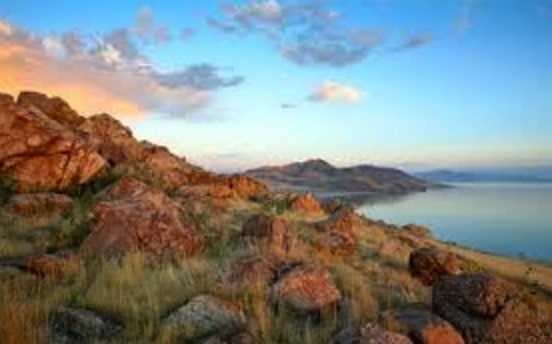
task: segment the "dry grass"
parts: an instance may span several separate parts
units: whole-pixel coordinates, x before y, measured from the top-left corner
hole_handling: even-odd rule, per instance
[[[41,280],[22,273],[14,273],[5,269],[0,270],[0,337],[3,343],[46,343],[48,314],[59,304],[88,308],[120,319],[125,328],[115,342],[151,342],[170,343],[174,341],[159,334],[159,324],[163,318],[198,294],[211,294],[236,301],[248,316],[249,329],[261,343],[324,343],[346,322],[353,319],[361,323],[377,321],[381,311],[413,302],[430,302],[430,290],[411,278],[407,270],[407,258],[412,247],[399,239],[393,230],[381,223],[358,223],[355,228],[358,244],[353,254],[347,257],[338,257],[316,249],[311,243],[313,239],[312,223],[321,220],[321,216],[310,217],[285,211],[281,214],[302,243],[284,257],[328,266],[334,280],[346,301],[340,309],[325,314],[320,318],[302,318],[281,308],[277,312],[269,301],[269,288],[264,280],[254,281],[241,288],[220,284],[217,278],[219,273],[244,257],[276,255],[272,248],[242,244],[238,234],[247,218],[258,211],[275,212],[274,208],[254,203],[236,202],[225,212],[213,212],[206,209],[194,209],[195,213],[184,213],[184,220],[191,220],[207,239],[207,249],[202,255],[176,261],[153,264],[139,254],[130,254],[120,261],[88,257],[79,274],[69,279],[59,281]],[[86,203],[80,203],[65,220],[53,218],[29,219],[0,228],[0,257],[15,257],[45,250],[54,243],[63,248],[63,235],[76,229],[85,229],[87,214]],[[544,285],[552,286],[552,275],[550,266],[534,264],[527,275],[528,263],[487,255],[429,240],[430,244],[450,250],[478,262],[482,267],[522,279],[536,279]],[[537,303],[539,307],[552,309],[551,299]]]

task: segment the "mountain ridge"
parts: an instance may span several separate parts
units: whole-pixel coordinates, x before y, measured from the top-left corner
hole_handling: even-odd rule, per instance
[[[434,188],[444,187],[444,185],[426,181],[408,174],[400,169],[364,164],[346,167],[337,167],[322,159],[317,158],[278,166],[265,166],[245,171],[244,174],[261,181],[276,189],[285,190],[306,190],[322,196],[331,193],[363,193],[377,195],[403,194],[411,192],[419,192]]]

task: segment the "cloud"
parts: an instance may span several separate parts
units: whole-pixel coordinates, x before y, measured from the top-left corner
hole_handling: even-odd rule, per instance
[[[175,88],[184,87],[196,90],[205,91],[213,90],[221,88],[235,86],[240,84],[245,80],[244,77],[236,76],[225,78],[218,75],[219,67],[204,63],[202,64],[192,65],[181,71],[163,74],[161,73],[155,75],[156,80],[158,81],[160,85],[173,89]]]
[[[362,27],[344,27],[341,22],[341,14],[326,8],[325,1],[297,2],[280,2],[276,0],[261,0],[239,5],[225,3],[220,6],[224,19],[207,18],[207,23],[214,28],[226,33],[239,33],[243,34],[252,33],[260,34],[268,38],[278,49],[283,57],[299,65],[313,65],[317,64],[335,67],[342,67],[362,61],[377,46],[382,42],[383,35],[378,31]]]
[[[331,81],[326,81],[319,85],[315,92],[308,97],[309,100],[314,102],[331,103],[345,103],[354,104],[360,102],[364,96],[362,91],[352,86],[336,82],[329,80]]]
[[[400,52],[418,48],[429,44],[435,41],[435,37],[432,33],[424,32],[425,33],[420,33],[408,36],[403,42],[391,49],[392,51],[396,52]]]
[[[221,87],[231,87],[239,84],[243,81],[242,77],[232,76],[225,78],[219,76],[220,69],[215,66],[204,64],[193,65],[181,70],[162,72],[140,51],[135,34],[129,29],[123,28],[112,30],[104,34],[91,35],[71,32],[43,37],[0,21],[0,73],[0,91],[14,94],[24,89],[37,90],[58,95],[64,98],[84,115],[102,112],[108,112],[120,117],[162,113],[184,117],[206,108],[212,103],[213,91]]]

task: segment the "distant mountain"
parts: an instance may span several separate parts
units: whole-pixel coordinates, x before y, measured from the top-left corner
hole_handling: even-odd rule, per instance
[[[302,162],[292,163],[287,165],[263,167],[244,172],[249,176],[264,182],[277,189],[302,191],[307,190],[319,195],[330,193],[365,193],[377,195],[388,195],[403,194],[416,191],[425,191],[430,188],[435,188],[443,186],[436,183],[428,182],[397,169],[380,167],[369,165],[362,165],[344,168],[338,168],[321,159],[315,159]]]
[[[549,168],[544,167],[540,168],[514,169],[507,169],[501,170],[497,169],[465,170],[459,171],[444,169],[433,170],[424,172],[415,173],[414,175],[419,178],[430,181],[440,183],[469,182],[533,182],[552,182],[552,174]]]

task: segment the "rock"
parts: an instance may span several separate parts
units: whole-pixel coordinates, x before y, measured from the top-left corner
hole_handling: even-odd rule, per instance
[[[231,336],[221,337],[223,338],[216,337],[212,337],[201,343],[204,344],[258,344],[259,342],[255,337],[248,332],[244,331]]]
[[[352,325],[347,327],[334,336],[329,343],[332,344],[412,344],[412,341],[407,337],[401,334],[392,332],[384,329],[376,324],[368,324],[363,327],[356,325]]]
[[[243,331],[246,326],[246,318],[242,311],[233,303],[208,295],[201,295],[195,297],[190,301],[163,320],[161,326],[161,330],[164,335],[187,342],[209,337],[214,336],[221,338],[230,337]]]
[[[319,248],[327,250],[333,254],[347,255],[352,253],[356,244],[356,238],[353,231],[356,216],[355,213],[349,210],[343,210],[333,215],[327,220],[316,223],[315,227],[318,233],[316,244]]]
[[[424,284],[429,286],[431,285],[442,276],[450,275],[454,275],[458,273],[458,261],[456,255],[434,248],[423,247],[415,250],[410,254],[409,261],[409,269],[412,276],[418,279]]]
[[[500,278],[484,273],[464,274],[456,276],[446,276],[437,281],[433,288],[432,302],[434,311],[453,325],[461,332],[466,343],[550,343],[550,339],[543,331],[540,325],[540,320],[535,312],[521,297],[520,290],[512,284]]]
[[[292,198],[290,204],[291,210],[306,214],[318,214],[323,213],[322,207],[318,200],[314,197],[312,193],[307,193],[299,195]]]
[[[341,299],[341,294],[334,283],[329,272],[325,267],[310,265],[300,265],[293,268],[288,273],[281,273],[281,277],[271,286],[271,299],[273,304],[283,306],[302,314],[318,314],[335,306]]]
[[[58,123],[63,124],[61,125],[75,126],[83,122],[84,118],[78,115],[76,111],[71,108],[67,102],[58,97],[54,97],[50,98],[43,94],[36,92],[25,91],[20,93],[17,100],[19,106],[29,109],[34,112],[40,112],[49,117]]]
[[[242,199],[247,200],[254,198],[258,198],[264,196],[268,191],[266,185],[254,179],[247,176],[241,175],[234,175],[229,177],[222,179],[221,183],[228,186],[232,190]]]
[[[289,271],[290,261],[283,261],[275,256],[264,254],[261,256],[256,256],[244,258],[233,264],[229,270],[221,280],[222,283],[230,285],[237,285],[238,287],[247,286],[254,284],[260,284],[264,286],[267,286],[275,281],[283,270],[288,269]]]
[[[181,223],[178,205],[170,199],[161,191],[147,186],[139,181],[129,178],[123,178],[109,189],[104,195],[111,200],[96,203],[92,207],[92,212],[96,221],[90,234],[83,244],[83,250],[87,252],[113,254],[119,255],[138,251],[155,258],[190,255],[202,250],[203,246],[203,238],[192,228]]]
[[[109,340],[115,337],[122,329],[120,321],[99,315],[89,310],[59,306],[50,317],[50,330],[53,343],[67,344],[92,343],[101,340]]]
[[[140,142],[135,139],[130,129],[126,127],[120,122],[107,114],[99,114],[89,118],[77,128],[79,132],[86,135],[92,141],[97,143],[100,154],[108,161],[111,166],[125,166],[136,175],[157,183],[166,188],[174,189],[197,182],[203,178],[208,179],[212,174],[208,173],[193,165],[186,163],[184,159],[172,154],[167,148],[144,141]]]
[[[286,222],[281,218],[277,216],[269,216],[262,214],[254,215],[247,220],[243,226],[241,236],[254,242],[270,245],[280,252],[285,252],[289,251],[293,243],[293,238]]]
[[[0,93],[0,105],[14,103],[14,97],[8,94]]]
[[[96,176],[106,165],[105,161],[86,140],[46,115],[17,105],[13,103],[5,103],[0,105],[0,175],[11,179],[15,182],[18,192],[62,190],[72,185],[86,183]]]
[[[451,324],[431,312],[427,307],[418,305],[412,305],[407,307],[395,310],[384,312],[381,317],[394,325],[398,325],[401,328],[403,333],[407,334],[415,343],[424,344],[464,344],[464,340]]]
[[[73,204],[73,199],[67,195],[52,193],[37,193],[33,194],[17,194],[10,197],[7,202],[2,208],[6,211],[15,215],[28,216],[39,215],[56,212],[62,213],[70,209]]]
[[[40,254],[29,257],[26,261],[27,270],[37,275],[42,277],[61,278],[70,275],[74,275],[79,271],[80,265],[80,260],[75,254],[67,253],[62,253],[60,254]]]
[[[401,227],[401,234],[405,234],[413,236],[417,238],[422,238],[420,239],[432,237],[431,236],[431,230],[425,227],[419,225],[413,224],[409,224]]]
[[[322,206],[324,211],[329,214],[336,214],[343,211],[347,211],[354,212],[355,210],[354,206],[350,204],[345,203],[337,199],[332,199],[328,201],[323,203]]]

